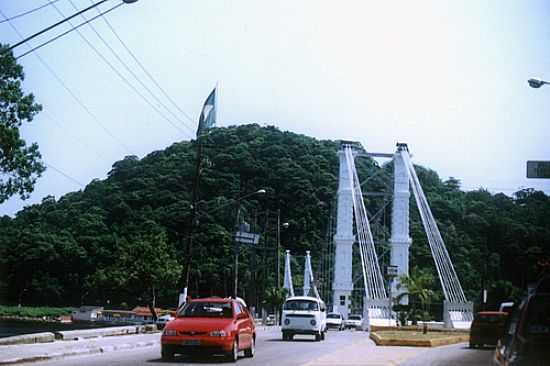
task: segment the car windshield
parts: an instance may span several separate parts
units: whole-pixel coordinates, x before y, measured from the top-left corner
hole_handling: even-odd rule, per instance
[[[224,318],[231,318],[233,314],[230,302],[191,302],[184,307],[178,313],[178,317],[201,317]]]
[[[329,314],[328,313],[327,318],[335,319],[339,319],[341,318],[340,314]]]
[[[319,309],[318,303],[314,301],[308,300],[288,300],[284,305],[284,310],[292,310],[313,311],[318,311]]]
[[[349,315],[349,320],[361,320],[361,316],[357,315],[351,315],[350,317]]]
[[[550,336],[550,296],[538,296],[534,297],[528,305],[528,312],[526,324],[526,333],[529,335],[539,335]]]

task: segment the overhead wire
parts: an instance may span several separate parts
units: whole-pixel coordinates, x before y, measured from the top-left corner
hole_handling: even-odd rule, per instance
[[[192,118],[184,111],[177,104],[164,89],[147,69],[143,64],[135,55],[132,51],[126,44],[123,39],[119,36],[115,29],[109,21],[107,17],[102,16],[103,19],[112,32],[119,41],[123,47],[133,59],[140,68],[144,73],[155,85],[161,92],[170,103],[186,118],[194,125],[197,122]],[[99,8],[95,9],[100,12]],[[93,0],[89,1],[93,4]]]
[[[85,185],[81,183],[81,182],[64,172],[58,168],[57,168],[51,164],[46,162],[44,162],[46,166],[50,168],[74,183],[83,188],[85,187]]]
[[[95,53],[120,79],[160,116],[165,120],[173,127],[181,133],[187,137],[187,133],[181,129],[178,125],[175,124],[168,118],[148,99],[131,83],[129,81],[102,53],[77,29],[77,32],[81,38]],[[51,6],[53,6],[61,16],[64,16],[63,12],[54,4]],[[68,23],[72,26],[71,22]]]
[[[195,131],[178,117],[171,109],[167,107],[165,103],[144,83],[120,56],[100,33],[96,29],[93,24],[89,23],[89,27],[109,50],[111,53],[120,63],[126,70],[147,92],[150,96],[170,114],[174,117],[175,120],[181,123],[184,127],[190,131],[190,136],[192,136]],[[105,12],[101,12],[100,8],[95,8],[99,13],[99,15],[93,18],[102,17],[104,21],[107,21],[105,15],[104,17]],[[70,3],[75,10],[79,10],[72,0],[69,0]],[[82,18],[86,19],[85,15],[81,14]]]
[[[16,59],[19,59],[37,50],[70,33],[76,30],[82,26],[87,24],[99,17],[110,12],[125,4],[124,3],[120,3],[105,11],[100,15],[98,15],[75,26],[73,26],[69,20],[69,24],[71,24],[71,28],[68,30],[57,35],[57,36],[53,37],[46,41],[34,47],[20,55],[17,56]],[[55,5],[52,6],[56,7]]]
[[[35,56],[46,70],[51,74],[54,78],[72,98],[91,118],[95,123],[123,149],[126,153],[135,155],[127,145],[126,145],[112,133],[86,105],[68,86],[52,67],[36,52],[33,52]],[[19,31],[15,25],[11,21],[7,22],[17,35],[23,40],[23,35]],[[7,19],[6,15],[0,10],[0,15]],[[27,46],[30,48],[32,46]]]
[[[3,20],[0,20],[0,24],[3,23],[11,21],[30,14],[35,12],[48,6],[53,2],[54,3],[59,1],[61,0],[53,0],[41,6],[29,10],[24,12],[10,17]]]

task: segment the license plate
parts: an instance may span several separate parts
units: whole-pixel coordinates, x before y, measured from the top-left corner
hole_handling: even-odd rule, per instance
[[[184,342],[183,340],[183,345],[186,346],[199,346],[200,344],[200,340],[185,340]]]

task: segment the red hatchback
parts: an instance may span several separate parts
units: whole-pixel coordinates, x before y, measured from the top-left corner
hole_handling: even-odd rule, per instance
[[[161,338],[161,354],[163,360],[172,360],[175,353],[184,354],[200,353],[223,354],[233,362],[237,360],[239,351],[243,351],[246,357],[254,357],[256,332],[253,318],[242,301],[228,298],[206,298],[190,300],[177,314],[175,319],[166,325]]]

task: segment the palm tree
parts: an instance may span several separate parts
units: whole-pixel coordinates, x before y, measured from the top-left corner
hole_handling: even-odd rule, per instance
[[[395,302],[399,303],[404,296],[409,296],[411,299],[410,304],[411,304],[409,313],[413,318],[413,324],[417,324],[419,308],[416,307],[419,302],[421,305],[421,318],[425,323],[429,318],[429,308],[432,301],[437,299],[437,293],[429,288],[433,285],[434,278],[432,274],[426,271],[419,270],[418,267],[413,267],[409,276],[400,276],[400,282],[397,287],[399,289],[403,287],[407,290],[396,297]],[[424,322],[424,333],[427,333],[427,326]]]

